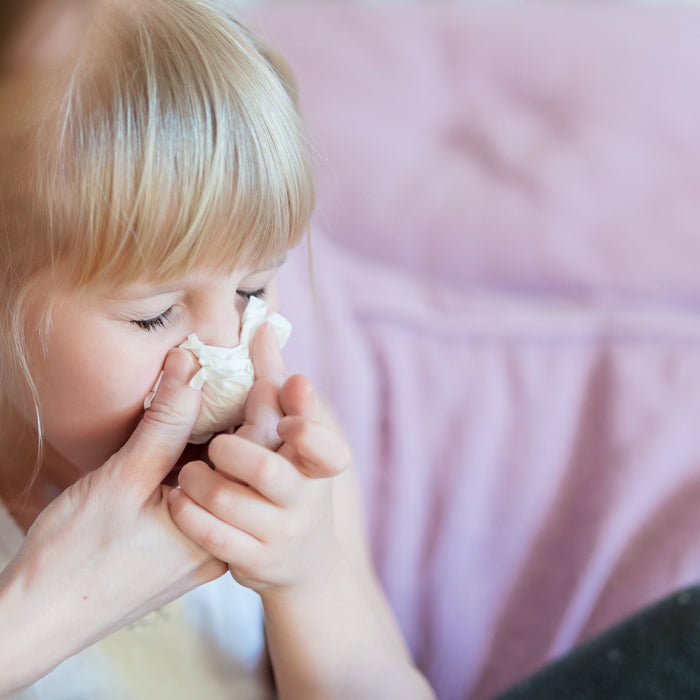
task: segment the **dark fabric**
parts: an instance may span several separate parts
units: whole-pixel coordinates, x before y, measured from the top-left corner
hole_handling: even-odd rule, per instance
[[[496,700],[700,700],[700,587],[693,587],[675,594],[640,612],[543,669],[532,677],[499,696]]]

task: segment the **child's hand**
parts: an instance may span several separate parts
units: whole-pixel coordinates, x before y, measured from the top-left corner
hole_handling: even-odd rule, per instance
[[[216,469],[212,471],[204,462],[193,462],[184,467],[179,478],[182,489],[172,491],[169,497],[172,517],[183,533],[214,556],[228,563],[232,573],[238,581],[258,591],[271,587],[287,587],[302,582],[305,577],[323,569],[333,558],[336,545],[333,524],[331,483],[327,480],[312,479],[306,476],[286,457],[236,435],[220,435],[213,440],[209,449],[209,456]]]
[[[255,381],[246,400],[244,420],[244,424],[237,429],[236,434],[251,440],[272,450],[277,450],[282,443],[277,431],[278,422],[284,415],[280,402],[279,392],[286,379],[286,371],[280,348],[274,331],[269,324],[263,324],[256,332],[251,342],[250,351],[255,374]]]
[[[420,674],[415,669],[373,572],[363,522],[359,486],[350,465],[350,453],[344,438],[315,396],[310,381],[299,374],[286,379],[277,343],[263,328],[256,336],[252,350],[257,379],[247,400],[245,424],[233,435],[218,435],[209,446],[209,457],[216,470],[199,461],[186,465],[178,476],[182,489],[169,494],[172,517],[183,533],[213,556],[227,562],[236,580],[260,593],[264,609],[267,642],[279,696],[309,698],[365,698],[370,697],[435,698]]]
[[[349,450],[344,440],[325,416],[308,379],[300,375],[289,378],[280,388],[278,382],[284,378],[284,368],[274,336],[263,328],[256,337],[252,354],[256,370],[256,381],[246,406],[246,422],[235,435],[218,435],[209,446],[209,457],[216,471],[200,461],[185,466],[178,477],[183,491],[170,495],[171,512],[174,520],[186,535],[215,556],[227,562],[237,580],[259,591],[273,586],[291,586],[331,565],[337,549],[333,525],[331,480],[324,478],[339,474],[350,464]]]
[[[295,450],[298,465],[307,476],[321,478],[334,476],[345,470],[350,465],[350,452],[347,444],[330,415],[328,410],[316,396],[310,381],[302,375],[295,375],[285,381],[286,373],[282,356],[274,331],[268,324],[261,327],[253,338],[251,353],[256,379],[247,400],[244,423],[235,434],[277,451],[284,442]]]

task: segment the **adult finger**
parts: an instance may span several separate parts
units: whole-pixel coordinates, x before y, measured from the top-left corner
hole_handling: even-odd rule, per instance
[[[192,354],[184,350],[176,348],[169,351],[163,367],[163,373],[154,398],[128,441],[115,456],[120,466],[127,483],[132,483],[144,488],[146,493],[152,493],[174,466],[187,444],[199,411],[201,396],[200,391],[188,385],[198,366]]]

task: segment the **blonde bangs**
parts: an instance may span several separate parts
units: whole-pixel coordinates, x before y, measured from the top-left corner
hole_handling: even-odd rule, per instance
[[[208,4],[171,0],[157,0],[132,7],[115,4],[78,64],[52,126],[56,133],[42,141],[58,145],[47,153],[42,199],[47,203],[52,258],[68,264],[72,285],[80,287],[95,281],[124,283],[138,279],[166,281],[200,268],[225,271],[251,267],[278,258],[299,241],[307,225],[313,205],[313,188],[304,135],[295,105],[293,88],[281,77],[284,72],[239,24]]]

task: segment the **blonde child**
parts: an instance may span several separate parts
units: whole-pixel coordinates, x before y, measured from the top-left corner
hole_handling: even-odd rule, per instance
[[[235,347],[248,298],[263,297],[272,312],[279,307],[274,274],[304,233],[312,208],[312,186],[303,136],[283,65],[214,4],[192,0],[142,0],[90,3],[49,1],[35,13],[50,12],[52,21],[37,21],[24,36],[42,35],[41,43],[18,40],[6,47],[0,72],[1,364],[3,450],[0,465],[0,696],[28,698],[269,698],[431,698],[432,693],[410,659],[371,569],[356,483],[346,444],[304,376],[287,376],[274,332],[263,324],[250,346],[256,379],[246,402],[244,420],[200,447],[187,444],[200,408],[201,392],[189,384],[199,367],[192,354],[176,347],[192,332],[210,346]],[[276,687],[269,684],[260,650],[267,648]],[[161,379],[148,410],[142,407],[161,372]]]

